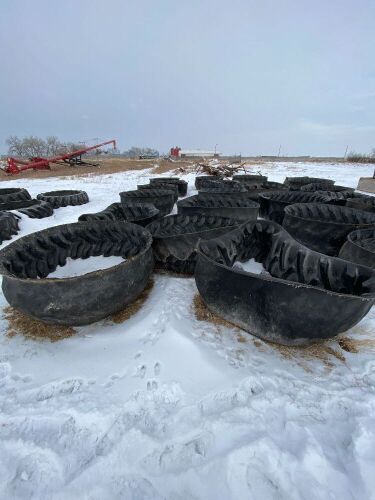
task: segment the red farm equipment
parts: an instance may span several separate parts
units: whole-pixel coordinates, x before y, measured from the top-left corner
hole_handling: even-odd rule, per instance
[[[77,165],[95,165],[95,164],[84,162],[81,157],[88,152],[103,147],[103,146],[113,144],[113,148],[116,149],[116,140],[113,139],[93,146],[87,147],[71,152],[50,158],[33,157],[28,161],[21,160],[10,157],[7,160],[7,165],[4,171],[9,174],[17,174],[27,169],[41,170],[50,169],[50,163],[66,163],[72,166]]]

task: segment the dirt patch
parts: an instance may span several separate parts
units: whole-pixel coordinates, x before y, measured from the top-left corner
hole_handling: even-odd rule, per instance
[[[128,320],[140,310],[149,296],[152,289],[154,285],[154,280],[152,277],[139,297],[131,304],[126,307],[122,310],[112,315],[107,319],[111,320],[114,324],[120,324]]]
[[[87,161],[91,161],[99,166],[70,166],[67,164],[51,164],[51,170],[27,170],[15,175],[10,175],[0,170],[0,181],[8,181],[21,178],[41,178],[78,176],[83,177],[94,175],[102,175],[134,170],[141,170],[149,168],[160,167],[160,172],[165,172],[176,169],[177,165],[164,159],[156,160],[137,160],[122,158],[88,158]]]
[[[196,294],[193,300],[193,308],[195,316],[199,321],[206,321],[211,323],[217,326],[219,325],[231,328],[237,328],[230,323],[211,312],[204,303],[200,295]]]
[[[295,361],[304,369],[310,373],[312,370],[309,363],[315,360],[320,360],[328,371],[334,368],[336,362],[338,361],[345,364],[346,362],[342,349],[351,352],[356,352],[353,343],[349,343],[349,339],[341,339],[338,342],[339,349],[336,349],[326,342],[321,342],[306,346],[286,346],[264,341],[242,330],[214,314],[207,308],[199,294],[194,297],[193,304],[193,308],[196,318],[201,321],[206,321],[218,326],[224,326],[228,328],[235,329],[235,335],[238,342],[244,344],[249,343],[255,346],[259,351],[264,352],[272,350],[277,352],[284,358]]]
[[[75,332],[73,328],[59,325],[50,325],[37,320],[9,306],[4,309],[3,317],[8,321],[7,337],[11,338],[19,334],[31,339],[41,341],[50,340],[48,341],[55,342],[73,336]]]

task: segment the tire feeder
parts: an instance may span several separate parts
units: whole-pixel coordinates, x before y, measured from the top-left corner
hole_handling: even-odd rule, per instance
[[[6,203],[16,201],[31,200],[31,197],[29,193],[26,189],[22,188],[7,188],[3,189],[0,189],[0,203]]]
[[[170,184],[174,184],[178,186],[179,196],[179,197],[183,197],[186,196],[188,187],[188,182],[178,178],[179,177],[159,177],[155,178],[150,178],[150,184],[166,184],[164,183]]]
[[[375,269],[375,228],[371,229],[360,229],[349,233],[345,242],[340,250],[339,257],[346,260]]]
[[[196,284],[204,302],[212,312],[239,327],[264,340],[287,345],[305,345],[318,340],[331,338],[355,325],[368,313],[375,301],[375,270],[312,251],[297,242],[278,224],[267,221],[245,223],[237,229],[219,238],[199,242],[197,249],[198,254],[195,275]],[[261,262],[270,275],[256,274],[232,267],[237,260],[243,262],[252,258]]]
[[[199,196],[201,197],[220,196],[224,194],[231,194],[235,195],[237,193],[246,193],[247,189],[244,185],[238,182],[234,181],[229,181],[215,182],[216,181],[208,183],[210,184],[206,184],[198,190]]]
[[[283,226],[289,234],[302,244],[313,250],[332,256],[337,256],[349,233],[356,229],[375,227],[375,214],[371,214],[357,210],[339,206],[316,203],[298,203],[285,208],[285,216],[283,222]]]
[[[251,189],[254,188],[261,188],[264,183],[267,182],[268,178],[267,176],[250,174],[246,174],[242,175],[238,174],[234,174],[232,178],[233,180],[241,183],[245,185]]]
[[[136,204],[128,206],[123,205],[120,203],[113,203],[102,211],[95,213],[83,214],[77,219],[80,221],[103,220],[107,220],[127,222],[131,222],[138,225],[145,226],[155,220],[159,217],[159,210],[154,207],[156,206],[149,204]]]
[[[121,203],[126,206],[144,204],[152,204],[159,210],[159,214],[161,217],[169,214],[173,209],[175,201],[175,193],[172,191],[164,189],[154,188],[156,189],[149,189],[120,192]]]
[[[196,245],[199,239],[204,240],[217,237],[238,227],[242,223],[237,220],[213,216],[195,215],[191,216],[181,215],[172,215],[150,224],[146,228],[151,234],[153,238],[152,246],[154,251],[155,267],[168,270],[173,272],[185,274],[193,274],[196,262]]]
[[[40,200],[34,199],[29,200],[17,201],[11,201],[4,203],[0,203],[0,211],[9,210],[15,210],[31,218],[35,218],[39,219],[49,217],[53,214],[54,211],[52,206],[47,202]]]
[[[329,196],[314,194],[316,193],[289,191],[269,191],[271,192],[259,194],[260,212],[260,217],[276,222],[281,225],[284,218],[284,209],[289,205],[297,203],[325,202],[329,203],[331,199]]]
[[[257,216],[258,216],[259,204],[255,202],[245,195],[243,197],[241,192],[236,195],[209,196],[201,197],[200,195],[196,195],[183,199],[177,203],[178,213],[184,215],[196,215],[215,216],[234,219],[243,221],[248,220],[256,220]]]
[[[143,228],[135,224],[106,221],[92,221],[55,226],[26,236],[15,241],[0,251],[0,272],[3,276],[2,291],[10,305],[28,315],[47,323],[74,326],[92,323],[120,310],[135,300],[144,289],[146,285],[153,268],[152,241],[151,235]],[[63,266],[69,256],[74,259],[101,256],[120,256],[127,260],[118,265],[79,276],[67,278],[48,278],[58,265]]]
[[[137,189],[140,190],[150,190],[161,189],[168,190],[172,192],[173,192],[174,198],[174,203],[176,203],[178,199],[178,186],[174,185],[168,185],[159,183],[158,185],[148,184],[137,185]]]
[[[315,192],[325,191],[332,192],[347,192],[351,193],[355,191],[355,189],[353,188],[343,186],[335,185],[331,183],[312,183],[301,186],[300,190],[302,191]]]
[[[213,182],[223,182],[225,177],[221,176],[209,175],[202,175],[204,176],[199,176],[195,177],[195,186],[197,190],[199,190],[204,187],[209,187],[212,181]]]
[[[89,198],[86,192],[77,190],[61,190],[59,191],[54,191],[42,193],[37,195],[37,199],[45,201],[49,203],[55,209],[68,206],[76,206],[85,204],[89,202]]]
[[[365,195],[358,193],[352,193],[355,195],[352,197],[347,199],[346,206],[350,208],[356,209],[372,213],[375,213],[375,196],[371,196]]]
[[[336,182],[334,181],[329,179],[309,177],[308,176],[305,176],[301,177],[286,177],[284,181],[284,185],[285,184],[292,190],[300,190],[302,186],[313,183],[316,183],[328,185],[332,185]]]
[[[19,230],[19,221],[20,217],[15,214],[8,212],[2,211],[0,214],[0,244],[2,244],[4,240],[11,240],[12,236],[17,234]]]

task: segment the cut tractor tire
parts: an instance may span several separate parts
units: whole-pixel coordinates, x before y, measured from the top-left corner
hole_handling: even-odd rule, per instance
[[[151,184],[147,184],[137,185],[137,189],[140,190],[149,190],[162,189],[167,190],[173,192],[174,196],[174,203],[176,203],[178,199],[179,195],[178,190],[178,186],[176,185],[169,185],[159,183],[159,184],[155,185]]]
[[[122,205],[121,203],[113,203],[102,211],[95,213],[83,214],[77,219],[80,221],[89,221],[100,220],[130,222],[143,226],[145,226],[155,220],[159,217],[159,210],[154,207],[156,206],[149,204],[136,204],[129,206]]]
[[[198,290],[205,304],[213,313],[256,336],[268,341],[289,345],[303,345],[336,336],[354,326],[369,312],[375,301],[375,270],[312,251],[297,242],[278,224],[266,220],[247,223],[219,238],[198,242],[195,278]],[[232,266],[237,261],[244,262],[252,258],[262,263],[269,275],[250,273]]]
[[[284,209],[291,204],[300,203],[307,203],[318,202],[328,203],[332,200],[329,196],[314,194],[316,193],[289,191],[271,191],[267,193],[263,193],[259,195],[260,211],[260,215],[261,217],[277,223],[281,225],[284,218]]]
[[[37,195],[37,199],[45,201],[49,203],[53,208],[57,209],[62,207],[71,206],[76,206],[85,204],[89,202],[89,198],[86,192],[77,190],[62,190],[60,191],[54,191],[42,193]]]
[[[26,189],[22,188],[8,188],[4,189],[0,189],[0,203],[17,202],[15,201],[31,200],[31,197],[29,193]]]
[[[155,267],[177,273],[188,274],[194,274],[196,259],[196,245],[199,239],[204,240],[217,237],[238,227],[241,223],[240,221],[220,217],[196,215],[194,216],[176,215],[172,215],[150,224],[146,228],[151,234],[153,238],[152,246],[154,251]]]
[[[344,244],[340,250],[339,257],[346,260],[375,269],[375,229],[361,229],[349,233]]]
[[[158,177],[156,178],[150,178],[150,184],[173,184],[178,186],[179,196],[179,197],[183,197],[186,196],[188,187],[188,182],[178,178],[179,177]]]
[[[332,256],[337,256],[349,233],[357,229],[371,228],[375,228],[375,214],[372,214],[349,208],[340,206],[315,203],[298,203],[285,208],[285,216],[283,222],[283,226],[294,239],[311,249],[324,254]]]
[[[127,206],[136,204],[137,205],[146,203],[154,205],[159,211],[161,217],[169,214],[172,210],[174,206],[175,202],[175,193],[169,190],[156,188],[154,189],[150,189],[127,191],[120,193],[121,203]]]
[[[233,180],[241,183],[245,185],[251,189],[254,188],[261,188],[264,183],[267,182],[268,178],[267,176],[248,174],[243,175],[237,174],[236,174],[232,176]]]
[[[303,186],[308,184],[315,183],[327,185],[332,185],[336,182],[330,179],[318,178],[311,177],[305,176],[303,177],[286,177],[284,181],[284,184],[288,186],[290,190],[300,190]]]
[[[153,268],[152,237],[144,228],[131,223],[103,221],[93,221],[68,224],[54,227],[28,235],[15,241],[0,251],[0,271],[3,276],[2,286],[5,297],[11,306],[30,316],[47,323],[72,326],[88,324],[102,319],[117,312],[135,300],[145,288]],[[70,278],[48,278],[58,265],[63,266],[68,257],[75,259],[101,255],[106,256],[120,256],[126,259],[123,263],[109,268]]]
[[[47,202],[41,200],[33,199],[32,200],[14,201],[9,202],[0,204],[0,211],[7,210],[15,210],[25,215],[30,218],[34,218],[40,219],[52,216],[54,211],[52,206]]]
[[[248,220],[256,220],[259,209],[259,204],[247,197],[247,192],[243,197],[241,192],[236,195],[232,194],[233,195],[211,196],[213,197],[205,196],[204,198],[199,195],[195,195],[180,201],[177,204],[179,214],[192,216],[195,215],[215,216],[219,217],[230,218],[243,221]]]
[[[0,245],[6,240],[11,240],[12,236],[17,234],[19,230],[19,220],[20,218],[16,215],[12,213],[8,212],[0,212]]]

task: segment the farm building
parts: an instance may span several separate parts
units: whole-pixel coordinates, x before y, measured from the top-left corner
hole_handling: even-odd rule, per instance
[[[177,157],[182,158],[212,158],[219,157],[220,153],[215,150],[192,150],[182,149],[178,147],[172,147],[170,151],[170,156],[177,158]]]

